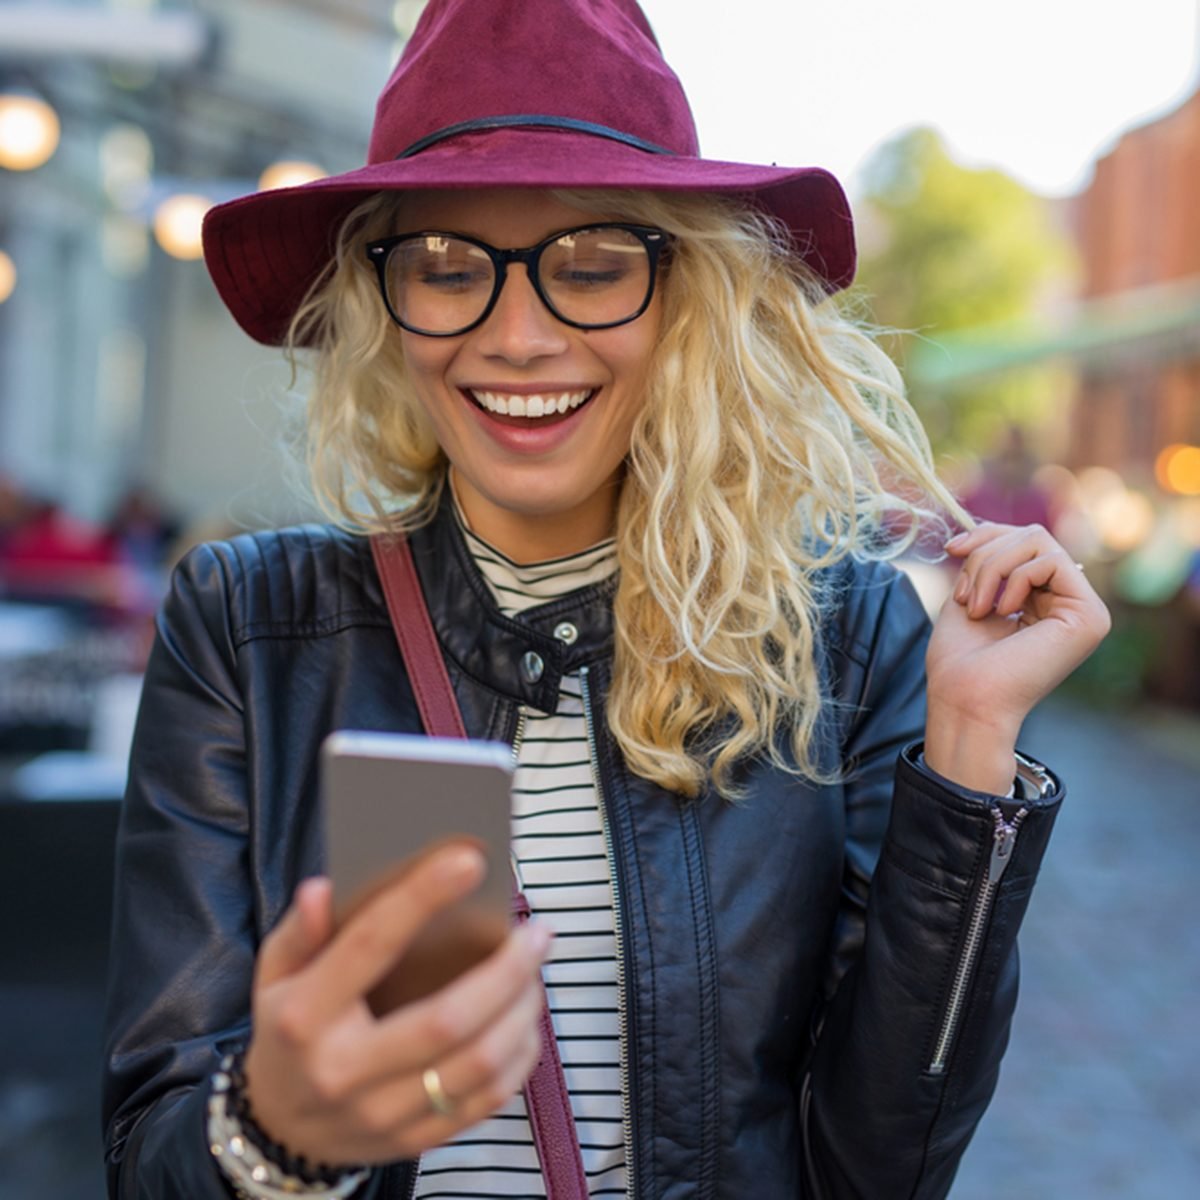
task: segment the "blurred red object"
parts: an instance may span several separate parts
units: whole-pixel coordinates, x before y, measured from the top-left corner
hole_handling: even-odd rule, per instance
[[[105,530],[67,514],[54,503],[31,505],[0,534],[0,591],[12,598],[86,603],[127,613],[142,611],[145,587],[139,575],[120,560],[119,544]]]
[[[984,462],[982,476],[976,485],[962,497],[963,506],[979,520],[1016,525],[1039,524],[1052,530],[1056,519],[1048,494],[1035,480],[1034,475],[1038,462],[1027,446],[1024,431],[1017,425],[1007,429],[995,454]]]

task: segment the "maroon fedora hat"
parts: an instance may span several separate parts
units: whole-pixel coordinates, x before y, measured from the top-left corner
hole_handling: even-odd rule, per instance
[[[536,187],[600,187],[742,195],[776,217],[790,233],[796,252],[832,292],[848,285],[854,275],[855,255],[851,212],[843,190],[831,174],[819,168],[785,168],[701,159],[692,115],[680,83],[663,58],[646,18],[634,0],[430,0],[379,99],[365,167],[303,185],[247,196],[212,208],[204,223],[204,256],[219,293],[242,328],[260,343],[280,344],[298,304],[329,260],[339,222],[362,200],[379,191],[441,188]]]

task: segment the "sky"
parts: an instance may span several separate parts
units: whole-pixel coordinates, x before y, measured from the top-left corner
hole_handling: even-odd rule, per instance
[[[854,176],[873,150],[900,130],[922,123],[940,128],[960,162],[1004,168],[1032,189],[1048,195],[1066,195],[1085,187],[1093,160],[1111,146],[1120,131],[1172,109],[1200,83],[1196,0],[874,0],[641,0],[667,57],[681,79],[693,107],[705,157],[827,167],[854,190]]]

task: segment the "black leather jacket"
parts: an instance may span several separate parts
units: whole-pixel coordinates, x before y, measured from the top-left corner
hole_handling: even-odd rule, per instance
[[[947,1194],[958,1160],[993,1091],[1017,987],[1016,934],[1061,795],[1012,803],[950,787],[923,766],[914,742],[922,727],[926,620],[908,582],[889,567],[845,565],[831,582],[820,658],[833,697],[817,737],[821,763],[848,767],[843,783],[813,787],[756,760],[739,772],[749,799],[683,801],[627,771],[603,719],[612,645],[611,580],[509,619],[499,614],[446,509],[412,539],[418,568],[468,730],[475,736],[511,740],[521,703],[553,711],[561,673],[584,667],[612,853],[623,982],[630,1194],[638,1196],[929,1200]],[[247,1037],[252,966],[258,944],[286,907],[296,883],[323,866],[316,791],[318,746],[332,728],[420,729],[366,540],[317,526],[238,538],[195,550],[176,573],[149,664],[120,836],[105,1102],[110,1195],[161,1200],[226,1200],[228,1193],[205,1145],[206,1082],[225,1047]],[[362,1195],[398,1200],[411,1194],[411,1165],[376,1171]],[[546,663],[541,680],[527,683],[517,665],[532,648]],[[551,631],[566,618],[580,630],[569,646]]]

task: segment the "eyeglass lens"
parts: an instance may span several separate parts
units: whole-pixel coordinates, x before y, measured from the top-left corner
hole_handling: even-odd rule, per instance
[[[636,316],[646,302],[651,284],[651,260],[645,244],[629,230],[604,227],[570,232],[543,246],[536,260],[537,285],[552,313],[571,323],[584,326],[615,325]],[[497,270],[487,251],[472,242],[446,235],[426,233],[397,242],[389,256],[386,273],[389,303],[403,324],[415,330],[443,334],[464,330],[476,323],[492,301]]]

